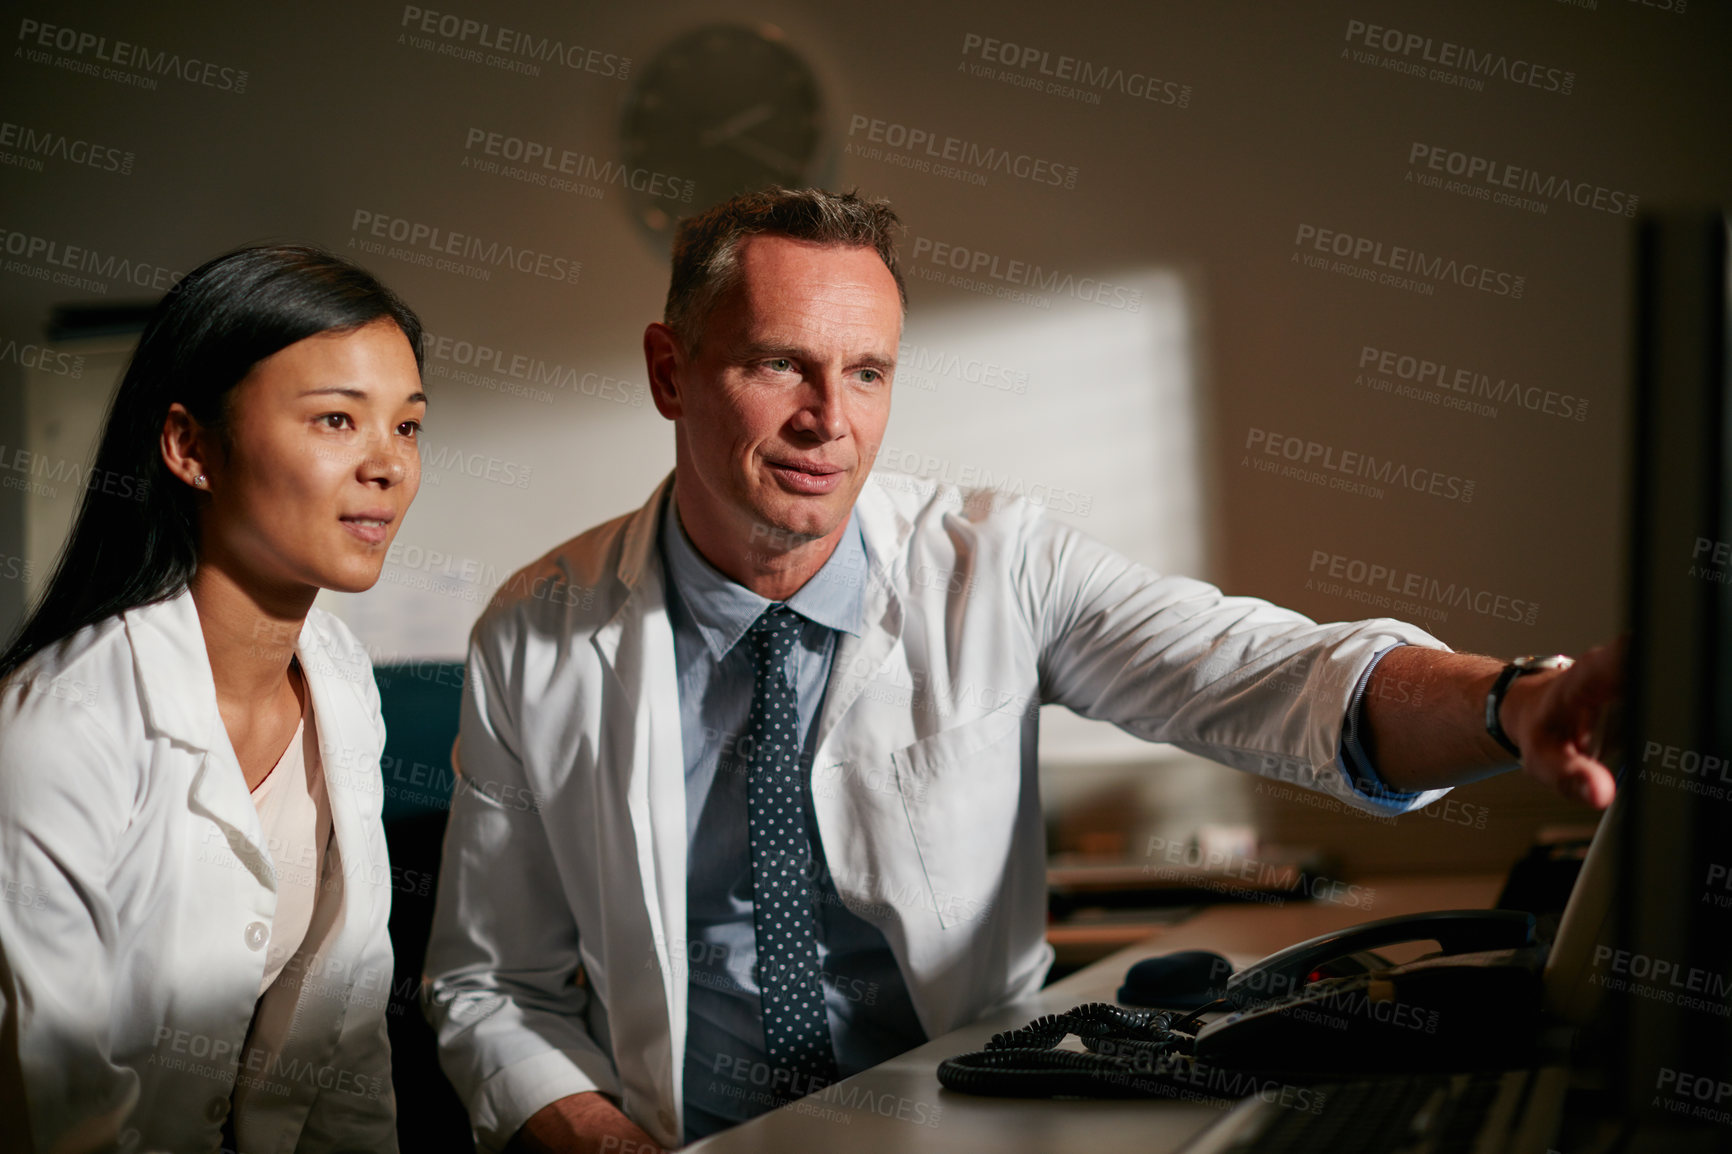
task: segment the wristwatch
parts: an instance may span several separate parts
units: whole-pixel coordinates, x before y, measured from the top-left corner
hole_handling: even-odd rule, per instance
[[[1524,674],[1557,669],[1566,669],[1575,663],[1572,657],[1560,654],[1545,656],[1527,655],[1514,658],[1501,672],[1488,693],[1485,705],[1485,725],[1487,733],[1519,761],[1522,753],[1504,731],[1499,720],[1499,712],[1505,692],[1512,681]]]

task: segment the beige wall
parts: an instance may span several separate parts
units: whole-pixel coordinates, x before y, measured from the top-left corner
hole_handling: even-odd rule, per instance
[[[676,34],[713,20],[772,22],[819,73],[828,104],[817,179],[890,197],[909,224],[910,345],[1025,375],[1020,394],[937,373],[901,389],[888,443],[915,460],[1071,495],[1066,516],[1130,553],[1328,618],[1388,613],[1414,618],[1455,647],[1501,653],[1581,649],[1619,629],[1629,299],[1627,217],[1606,208],[1728,199],[1728,18],[1718,6],[1614,1],[1455,4],[968,5],[892,2],[850,6],[716,3],[602,7],[523,2],[440,9],[630,58],[638,75]],[[440,376],[433,361],[428,480],[378,592],[339,608],[384,651],[453,652],[494,581],[564,537],[634,506],[671,464],[671,436],[643,395],[639,335],[665,289],[665,256],[634,223],[617,187],[597,199],[465,169],[465,142],[476,128],[615,159],[629,79],[548,65],[533,78],[411,46],[398,4],[136,5],[13,4],[14,50],[0,59],[0,118],[30,133],[98,144],[128,158],[122,174],[2,142],[1,388],[21,389],[20,348],[37,341],[52,302],[152,297],[168,276],[230,246],[264,238],[313,239],[368,262],[420,310],[434,333],[546,362],[575,385],[542,397]],[[583,262],[575,285],[495,267],[486,282],[351,248],[357,211],[391,215]],[[930,279],[938,244],[1144,290],[1136,312],[1052,292],[1043,308]],[[1075,167],[1074,189],[985,170],[985,182],[892,164],[860,118]],[[214,64],[214,86],[160,75],[153,91],[128,83],[92,49],[40,49],[29,20]],[[1495,415],[1448,407],[1433,380],[1367,382],[1367,348],[1514,383],[1538,409],[1497,401]],[[1544,210],[1493,202],[1483,179],[1449,190],[1448,164],[1486,159],[1506,179],[1582,189],[1586,204],[1530,192]],[[1337,464],[1369,458],[1441,496],[1385,481],[1374,495],[1339,488],[1358,465],[1284,477],[1268,444]],[[31,240],[99,254],[83,284],[60,284]],[[1169,802],[1234,809],[1236,780],[1210,771]],[[1490,60],[1479,90],[1447,81],[1424,56]],[[1410,287],[1359,279],[1318,242],[1344,245],[1373,277],[1411,261]],[[1106,81],[1048,93],[1039,68],[1104,67]],[[1385,607],[1377,587],[1347,578],[1377,565],[1421,597]],[[981,62],[986,39],[1016,44],[1027,69]],[[14,534],[23,498],[3,490],[0,529]],[[1438,603],[1450,586],[1471,589],[1479,605]],[[1086,760],[1092,739],[1073,735],[1064,748]]]

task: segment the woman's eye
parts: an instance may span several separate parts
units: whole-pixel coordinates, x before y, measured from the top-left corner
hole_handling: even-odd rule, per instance
[[[343,413],[328,413],[320,416],[316,419],[326,427],[332,429],[339,429],[352,427],[352,423],[348,415]]]
[[[398,429],[399,434],[411,437],[417,437],[422,426],[420,421],[416,420],[409,420],[399,424]]]

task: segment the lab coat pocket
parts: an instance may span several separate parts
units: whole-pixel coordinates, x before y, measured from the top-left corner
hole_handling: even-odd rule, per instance
[[[994,715],[939,732],[891,754],[902,798],[930,892],[930,899],[941,925],[947,929],[987,917],[993,908],[1013,840],[1021,790],[1020,716]]]

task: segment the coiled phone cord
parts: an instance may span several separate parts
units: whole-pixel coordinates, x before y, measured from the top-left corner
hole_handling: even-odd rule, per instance
[[[1174,1014],[1130,1011],[1105,1003],[1089,1003],[1060,1014],[1043,1016],[1023,1027],[994,1035],[985,1049],[944,1060],[936,1071],[941,1083],[951,1090],[982,1095],[1024,1097],[1080,1096],[1137,1098],[1163,1094],[1190,1069],[1190,1039],[1169,1029]],[[1089,1053],[1052,1048],[1069,1034],[1076,1034]]]
[[[1119,1044],[1137,1047],[1169,1047],[1176,1041],[1170,1026],[1175,1016],[1171,1013],[1128,1010],[1112,1004],[1095,1002],[1080,1005],[1067,1012],[1043,1016],[1020,1028],[994,1035],[985,1046],[987,1050],[1031,1048],[1049,1048],[1070,1034],[1076,1034],[1091,1051],[1090,1041],[1110,1038]]]

